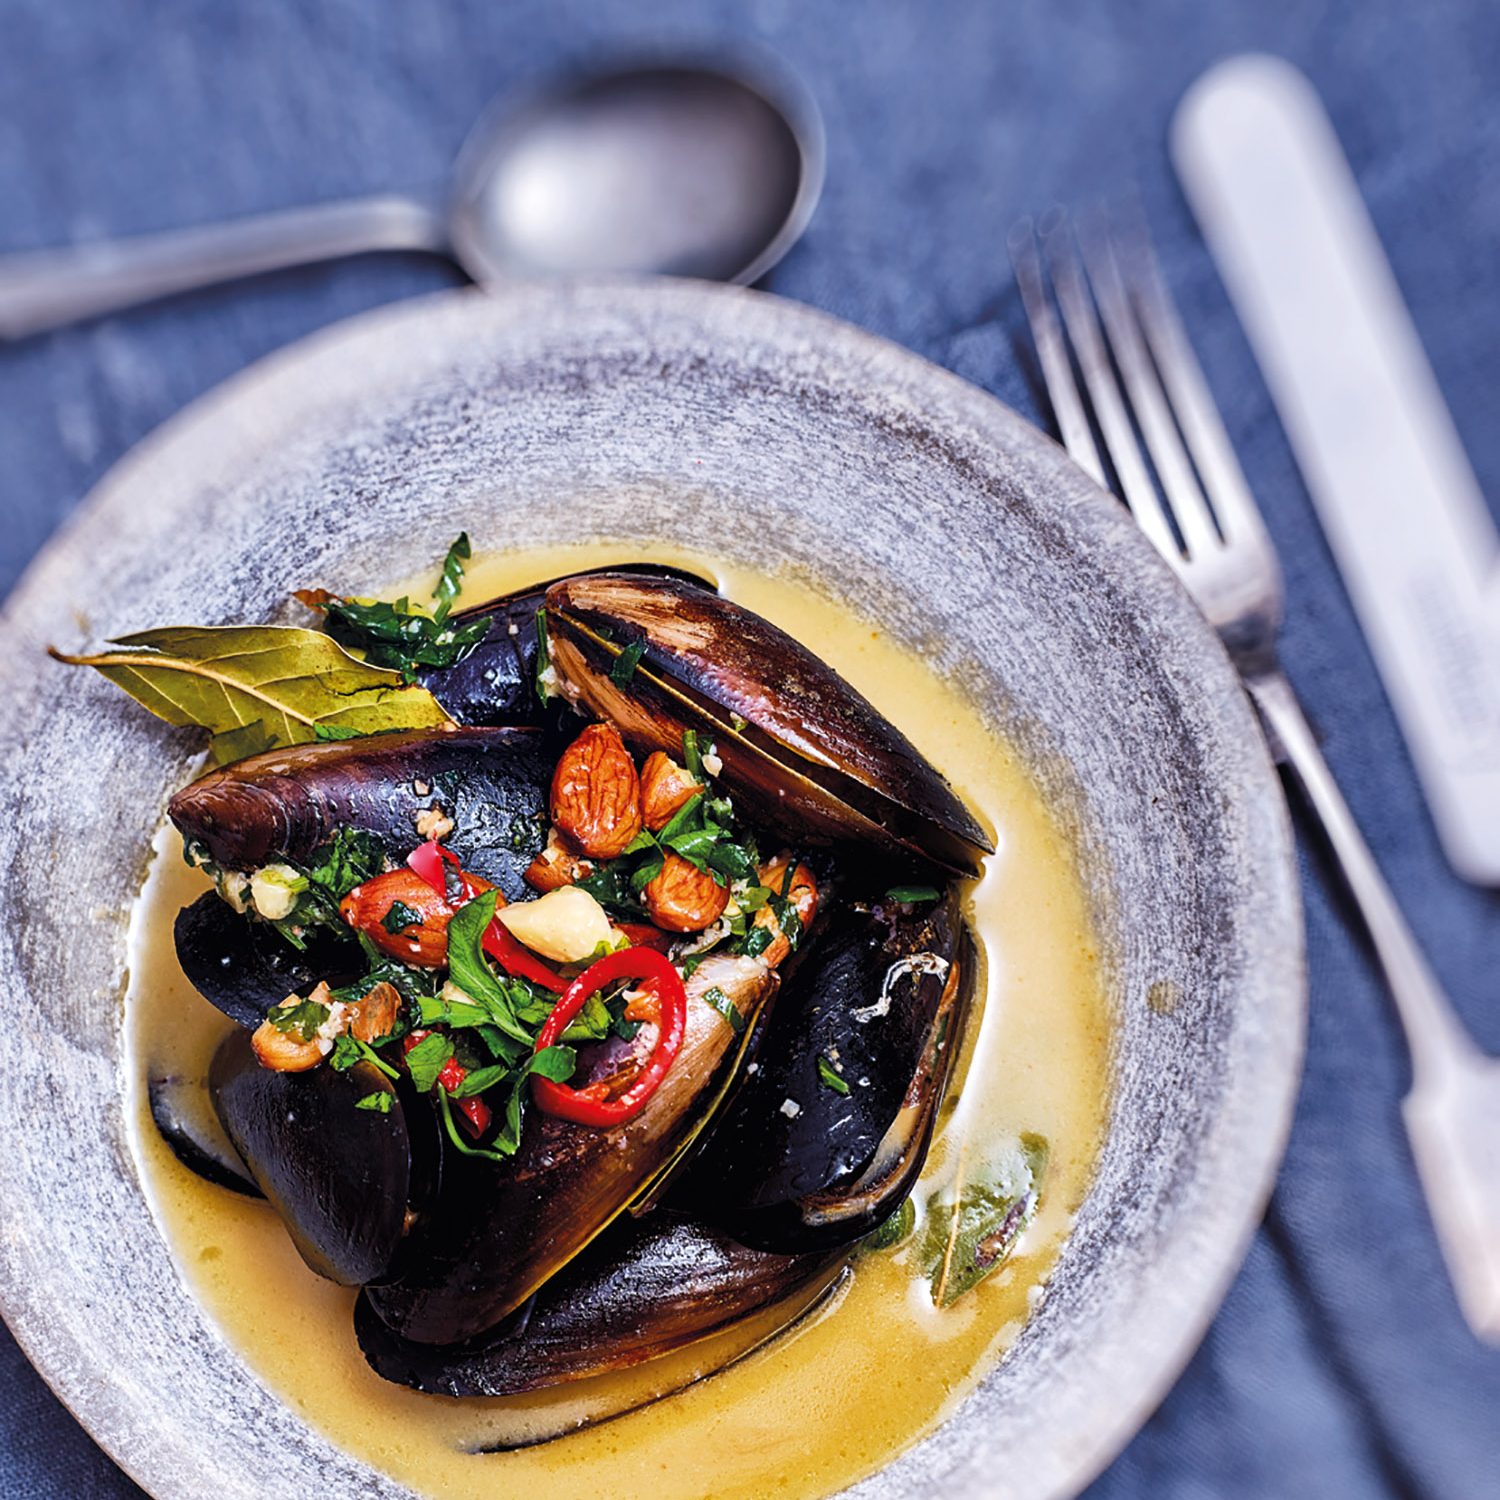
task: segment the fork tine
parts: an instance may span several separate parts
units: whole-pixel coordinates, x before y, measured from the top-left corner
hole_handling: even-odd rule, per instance
[[[1178,422],[1219,523],[1225,543],[1254,541],[1270,554],[1270,539],[1234,452],[1206,380],[1163,279],[1143,216],[1138,210],[1125,214],[1126,223],[1120,227],[1115,241],[1131,270],[1138,316],[1161,379],[1167,388]]]
[[[1065,213],[1055,210],[1041,226],[1044,251],[1061,313],[1112,462],[1127,503],[1138,524],[1165,559],[1177,569],[1182,564],[1181,553],[1135,437],[1124,400],[1112,368]]]
[[[1068,358],[1065,339],[1045,290],[1035,233],[1029,217],[1015,225],[1008,238],[1008,248],[1048,394],[1067,452],[1103,488],[1109,487]]]
[[[1109,227],[1101,211],[1080,229],[1079,240],[1089,277],[1114,357],[1161,485],[1179,527],[1188,559],[1206,557],[1221,544],[1214,520],[1177,431],[1162,384],[1152,364],[1124,282]]]

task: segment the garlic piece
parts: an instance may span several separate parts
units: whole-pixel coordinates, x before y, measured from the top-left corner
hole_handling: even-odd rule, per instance
[[[519,942],[538,955],[560,963],[578,963],[592,958],[602,945],[607,951],[617,946],[617,936],[603,908],[594,897],[576,887],[566,886],[550,892],[533,901],[509,905],[496,912],[498,919]]]

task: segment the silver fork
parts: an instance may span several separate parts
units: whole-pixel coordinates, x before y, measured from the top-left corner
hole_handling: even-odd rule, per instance
[[[1322,824],[1366,926],[1404,1030],[1412,1057],[1412,1085],[1402,1109],[1420,1178],[1464,1316],[1479,1337],[1500,1343],[1500,1063],[1477,1050],[1430,969],[1340,792],[1276,656],[1284,590],[1276,555],[1155,261],[1143,224],[1097,214],[1075,230],[1057,210],[1036,228],[1024,220],[1010,235],[1011,258],[1055,414],[1068,452],[1104,487],[1108,484],[1069,358],[1069,342],[1124,499],[1135,518],[1216,629],[1242,677],[1278,759],[1289,763]],[[1046,290],[1049,272],[1061,324]]]

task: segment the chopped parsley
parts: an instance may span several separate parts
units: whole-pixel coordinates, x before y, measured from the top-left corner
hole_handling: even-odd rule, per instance
[[[703,992],[702,999],[722,1017],[737,1036],[744,1031],[746,1023],[742,1014],[721,988],[712,985]]]
[[[817,1059],[817,1070],[819,1079],[822,1084],[840,1095],[847,1096],[850,1092],[850,1086],[827,1056],[820,1053]]]
[[[418,1042],[406,1053],[406,1060],[414,1087],[421,1093],[431,1092],[439,1074],[454,1055],[454,1044],[449,1036],[434,1031]]]
[[[938,889],[932,886],[913,885],[891,887],[886,893],[887,899],[898,903],[911,904],[936,901],[940,896]]]
[[[461,534],[447,552],[431,607],[413,603],[406,596],[392,602],[317,594],[305,598],[323,612],[325,632],[341,645],[359,651],[370,665],[397,670],[408,684],[416,681],[421,670],[453,667],[471,653],[488,634],[492,619],[486,616],[454,624],[451,609],[460,592],[464,561],[472,555],[467,535]]]
[[[395,900],[381,920],[381,926],[389,933],[395,935],[411,927],[420,925],[423,920],[422,912],[399,900]]]
[[[545,608],[535,610],[534,623],[537,642],[535,673],[535,686],[538,699],[544,707],[549,703],[551,694],[549,688],[552,677],[549,638]]]
[[[327,1006],[311,999],[271,1007],[266,1017],[277,1031],[293,1036],[304,1043],[311,1042],[328,1019],[330,1011]]]
[[[610,669],[609,676],[612,683],[622,688],[628,685],[646,648],[646,643],[643,639],[631,643],[623,648]]]

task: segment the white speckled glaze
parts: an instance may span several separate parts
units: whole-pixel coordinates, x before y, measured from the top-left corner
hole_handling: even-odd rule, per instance
[[[884,342],[801,307],[755,293],[675,282],[524,287],[496,296],[450,293],[357,319],[264,362],[179,416],[117,466],[10,598],[0,682],[6,815],[0,822],[0,1080],[0,1310],[44,1375],[107,1450],[160,1500],[401,1496],[403,1488],[332,1448],[254,1379],[185,1295],[146,1205],[125,1137],[120,1061],[126,920],[164,797],[184,779],[191,748],[105,683],[48,662],[42,649],[179,619],[215,622],[276,616],[289,581],[337,576],[356,589],[411,574],[461,525],[485,548],[579,538],[679,538],[756,566],[795,565],[967,683],[1023,754],[1077,839],[1106,949],[1118,1027],[1111,1126],[1096,1181],[1041,1307],[1006,1360],[943,1428],[850,1493],[867,1499],[946,1492],[1034,1500],[1074,1492],[1110,1458],[1159,1399],[1205,1329],[1263,1206],[1282,1148],[1298,1076],[1304,1013],[1300,915],[1285,805],[1244,699],[1216,641],[1126,517],[1043,436],[983,393]],[[1157,980],[1176,986],[1175,1008],[1147,1006]]]

